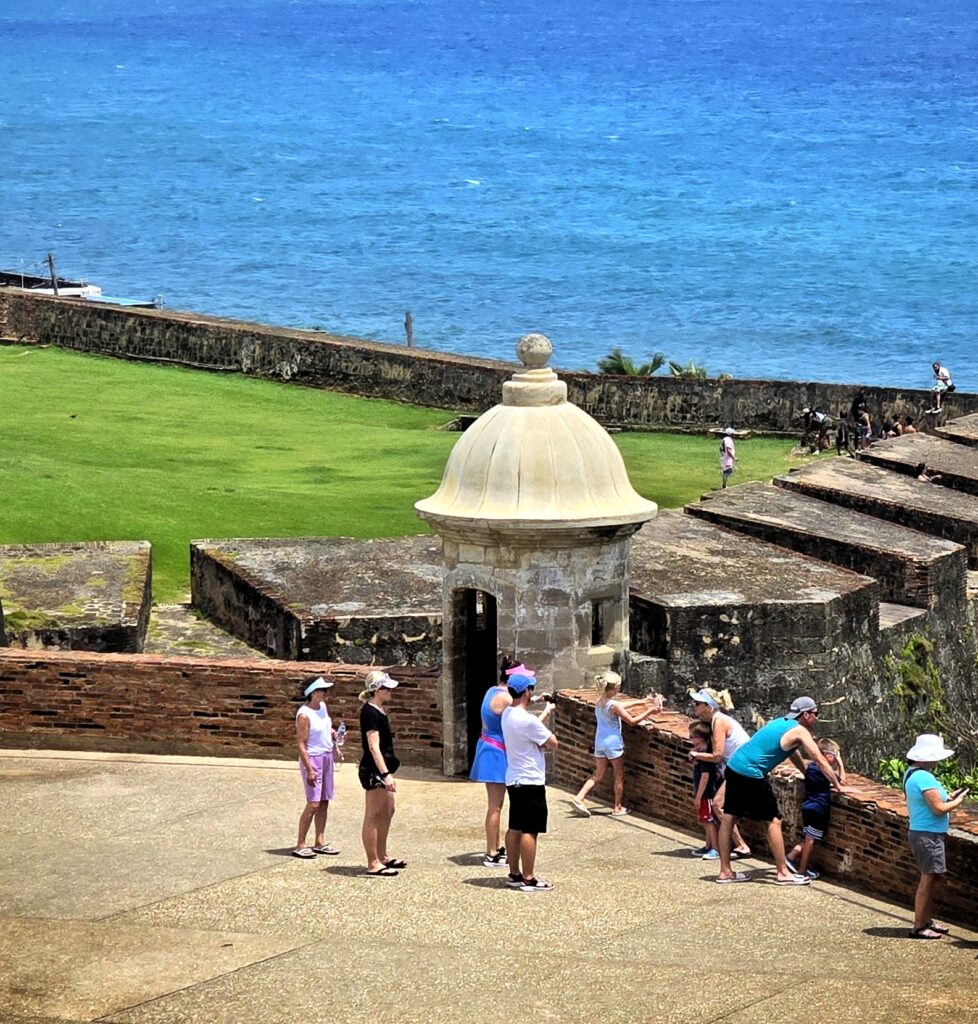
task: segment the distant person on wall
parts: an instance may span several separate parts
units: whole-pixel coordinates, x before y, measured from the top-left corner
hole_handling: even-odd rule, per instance
[[[318,855],[337,855],[340,851],[326,841],[325,834],[329,804],[334,796],[334,764],[333,757],[335,734],[327,706],[327,692],[334,684],[319,676],[304,689],[304,696],[308,699],[299,707],[296,717],[296,728],[299,757],[299,766],[305,794],[306,804],[299,818],[297,843],[292,852],[293,856],[303,859],[313,859]],[[311,847],[307,844],[308,830],[315,820],[315,844]]]
[[[967,788],[956,789],[949,797],[944,787],[932,773],[936,764],[952,756],[955,751],[945,748],[941,735],[921,734],[907,754],[909,765],[903,777],[903,787],[909,811],[909,844],[920,872],[920,880],[916,891],[914,922],[909,937],[917,939],[941,939],[949,930],[933,920],[932,914],[935,891],[940,877],[946,873],[945,840],[949,829],[950,813],[961,805],[967,795]]]
[[[539,834],[547,832],[548,814],[545,785],[546,777],[544,753],[557,747],[557,740],[538,717],[528,711],[536,680],[527,674],[515,673],[509,677],[507,686],[513,703],[502,712],[502,727],[507,757],[506,784],[510,803],[509,828],[506,834],[506,851],[509,865],[508,886],[526,893],[546,892],[553,889],[553,884],[538,878],[535,873]]]
[[[786,864],[791,871],[814,880],[819,874],[808,867],[815,843],[824,839],[831,813],[831,798],[829,781],[815,762],[808,764],[804,779],[804,797],[801,807],[801,812],[804,829],[802,842],[796,845],[786,857]],[[847,778],[839,745],[833,740],[825,738],[818,741],[818,746],[826,760],[836,773],[842,785],[846,785]]]
[[[835,445],[838,457],[845,453],[854,458],[854,433],[852,425],[844,409],[840,409],[835,438]]]
[[[905,414],[902,418],[902,434],[913,434],[918,432],[913,417]]]
[[[932,408],[927,411],[932,414],[939,414],[942,409],[942,399],[945,394],[953,393],[955,389],[949,370],[939,362],[933,362],[932,367],[934,381],[931,392],[932,400]]]
[[[386,708],[394,689],[399,685],[385,671],[373,670],[365,678],[365,689],[358,695],[362,705],[360,712],[360,728],[363,753],[359,767],[359,780],[365,792],[365,810],[362,831],[362,839],[367,861],[367,874],[373,876],[395,876],[407,865],[406,861],[388,856],[387,843],[391,824],[396,808],[395,802],[396,786],[394,775],[400,764],[394,752],[392,731]]]
[[[813,739],[811,730],[817,722],[818,708],[813,698],[805,696],[794,700],[786,716],[773,720],[763,727],[731,756],[725,774],[727,784],[725,814],[720,826],[720,871],[716,879],[720,884],[750,881],[750,876],[742,872],[734,872],[731,867],[732,831],[739,818],[766,822],[769,843],[776,867],[775,884],[789,886],[810,884],[810,879],[790,871],[786,864],[780,811],[769,777],[771,770],[789,758],[801,772],[807,770],[799,751],[804,751],[816,763],[828,779],[831,791],[842,792],[842,784]]]
[[[584,817],[590,817],[590,811],[584,802],[593,788],[601,783],[610,763],[613,773],[613,788],[614,800],[612,816],[619,817],[629,813],[623,805],[624,773],[624,742],[622,734],[622,722],[635,726],[662,708],[661,699],[651,698],[645,710],[634,716],[616,700],[621,688],[621,677],[613,671],[607,670],[596,673],[597,700],[595,706],[596,730],[594,744],[595,771],[571,802],[576,811]]]
[[[498,684],[485,693],[481,708],[482,732],[477,744],[470,773],[470,780],[484,783],[487,791],[487,810],[485,820],[486,854],[482,863],[488,867],[505,867],[508,863],[504,847],[500,845],[500,820],[506,793],[506,754],[501,725],[502,712],[513,703],[507,687],[509,677],[518,670],[534,678],[536,674],[522,665],[516,666],[510,658],[503,656]]]
[[[913,470],[913,475],[918,481],[928,483],[935,483],[941,481],[941,475],[932,471],[928,471],[925,463],[918,463]]]
[[[733,436],[735,432],[730,426],[724,430],[724,435],[721,441],[719,449],[719,456],[722,479],[722,488],[725,489],[734,470],[737,459]]]
[[[723,818],[725,793],[725,772],[727,763],[734,752],[751,739],[743,726],[728,713],[734,706],[728,690],[719,691],[712,688],[690,689],[689,695],[693,703],[693,715],[701,722],[709,725],[712,734],[708,749],[690,751],[689,759],[695,763],[712,763],[717,765],[719,774],[717,790],[713,798],[713,811],[719,825]],[[751,852],[735,824],[732,834],[731,860],[749,856]],[[707,847],[692,850],[693,856],[702,857],[709,852]]]

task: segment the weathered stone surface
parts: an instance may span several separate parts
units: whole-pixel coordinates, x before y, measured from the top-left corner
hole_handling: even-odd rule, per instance
[[[956,418],[936,427],[934,433],[938,436],[955,442],[973,447],[978,447],[978,412],[969,415]]]
[[[970,568],[978,568],[978,499],[942,486],[924,482],[860,461],[836,459],[810,465],[774,479],[774,483],[778,486],[863,512],[962,544],[968,550]]]
[[[729,531],[678,512],[665,512],[633,538],[631,557],[631,649],[669,661],[669,693],[680,696],[687,687],[710,684],[750,693],[755,708],[765,716],[788,705],[793,697],[831,675],[843,645],[872,645],[878,630],[878,584],[871,579]]]
[[[685,506],[690,515],[834,564],[878,580],[882,601],[928,608],[960,609],[966,594],[967,555],[963,546],[802,494],[758,482],[711,492],[700,502]]]
[[[0,592],[4,607],[4,629],[8,644],[17,647],[138,653],[143,647],[151,604],[151,545],[145,541],[113,541],[0,546]]]
[[[169,656],[198,657],[228,659],[244,658],[261,659],[265,656],[205,618],[199,611],[188,604],[164,605],[153,605],[143,653]]]
[[[362,664],[438,665],[441,659],[441,574],[438,542],[426,536],[372,540],[336,538],[209,540],[194,541],[191,546],[192,603],[229,632],[271,656],[296,660],[307,659]]]
[[[878,442],[868,449],[857,454],[860,459],[883,468],[914,476],[916,467],[923,463],[929,471],[940,474],[940,486],[978,496],[978,451],[966,445],[942,438],[920,433],[916,433]]]

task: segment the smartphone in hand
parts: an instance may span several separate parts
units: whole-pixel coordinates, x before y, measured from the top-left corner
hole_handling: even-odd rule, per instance
[[[968,787],[960,787],[951,793],[951,799],[956,799],[960,796],[966,794],[968,791]]]

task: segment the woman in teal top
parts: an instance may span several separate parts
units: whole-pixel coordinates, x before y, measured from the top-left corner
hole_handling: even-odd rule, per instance
[[[934,734],[921,734],[907,755],[909,765],[903,780],[909,815],[909,844],[921,874],[915,898],[915,915],[910,937],[918,939],[940,939],[949,930],[932,919],[932,908],[937,881],[946,871],[945,844],[950,812],[960,806],[968,792],[963,787],[949,796],[932,771],[936,764],[952,756],[955,751],[945,748],[942,737]]]

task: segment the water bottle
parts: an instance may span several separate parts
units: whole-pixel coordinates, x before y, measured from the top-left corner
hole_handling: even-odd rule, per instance
[[[336,730],[336,746],[344,746],[347,729],[345,722],[341,721]]]

